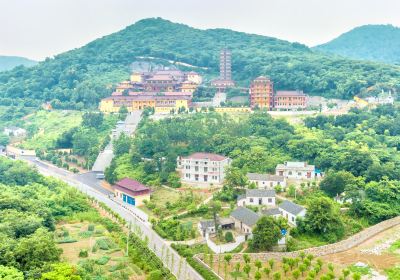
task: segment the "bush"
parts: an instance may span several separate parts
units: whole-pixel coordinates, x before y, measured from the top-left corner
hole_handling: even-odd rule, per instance
[[[88,231],[92,231],[92,233],[95,229],[95,225],[91,224],[89,224],[88,227]]]
[[[225,240],[227,243],[234,242],[234,238],[232,232],[229,231],[225,233]]]
[[[84,249],[81,249],[79,253],[79,257],[82,258],[87,258],[88,256],[88,250]]]
[[[107,264],[110,259],[110,257],[108,256],[102,256],[102,257],[96,260],[95,263],[99,265],[103,265]]]
[[[159,270],[154,270],[153,272],[152,270],[146,279],[149,280],[161,280],[163,279],[162,274],[163,273]]]
[[[111,239],[107,238],[100,238],[102,239],[98,239],[95,244],[96,247],[102,250],[107,250],[112,249],[116,247],[116,245]]]

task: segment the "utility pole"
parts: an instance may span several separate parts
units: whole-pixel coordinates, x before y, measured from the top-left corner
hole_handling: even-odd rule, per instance
[[[129,250],[129,240],[131,228],[131,220],[129,223],[127,236],[126,249],[126,256],[128,256]]]

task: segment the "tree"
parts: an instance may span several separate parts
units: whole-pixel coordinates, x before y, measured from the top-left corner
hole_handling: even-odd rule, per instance
[[[273,279],[276,280],[280,280],[281,278],[281,273],[279,272],[275,272],[273,275]]]
[[[268,279],[271,272],[271,269],[268,267],[264,267],[264,269],[263,270],[267,277]]]
[[[299,269],[297,269],[292,272],[292,276],[296,279],[298,279],[299,278],[301,273]]]
[[[248,254],[243,254],[243,259],[247,265],[250,261],[250,258]]]
[[[103,113],[99,112],[87,112],[83,114],[82,119],[82,125],[90,128],[94,128],[97,129],[101,127],[103,123],[104,117]]]
[[[288,264],[283,264],[283,268],[285,276],[286,276],[286,275],[290,268]]]
[[[317,197],[310,200],[308,208],[304,220],[299,220],[298,229],[303,232],[314,234],[320,234],[335,241],[341,238],[344,234],[344,226],[341,218],[339,209],[329,198],[325,197]]]
[[[254,277],[256,280],[260,280],[262,277],[261,273],[258,271],[256,271]]]
[[[228,254],[227,253],[224,257],[225,263],[225,279],[226,277],[227,271],[227,267],[229,264],[232,258],[232,255]]]
[[[280,229],[275,219],[267,216],[262,216],[257,222],[255,227],[253,231],[253,238],[250,244],[251,248],[255,250],[270,250],[276,243],[277,245],[278,240],[282,237]]]
[[[238,168],[236,167],[229,167],[226,173],[225,180],[227,185],[233,187],[243,187],[247,185],[248,184],[248,180],[244,173]]]
[[[119,110],[119,116],[120,120],[125,120],[127,115],[128,115],[129,111],[128,113],[128,110],[126,106],[121,106]]]
[[[354,280],[360,280],[361,279],[361,275],[358,273],[353,273],[352,278]]]
[[[7,280],[24,280],[24,276],[22,272],[13,267],[9,267],[1,265],[0,266],[0,279]]]
[[[225,240],[228,244],[229,243],[234,241],[234,238],[232,232],[229,231],[225,233]]]
[[[78,274],[75,267],[71,266],[70,264],[64,263],[59,263],[57,264],[53,264],[51,267],[51,271],[42,274],[41,280],[81,280],[81,278]]]
[[[262,264],[260,260],[256,260],[254,264],[258,271],[259,270],[260,270],[262,266]]]
[[[129,153],[131,144],[131,140],[129,136],[128,137],[125,133],[121,133],[121,134],[118,139],[113,141],[113,149],[115,156],[118,156]]]
[[[352,185],[357,184],[356,179],[356,178],[352,173],[345,171],[340,171],[336,172],[329,172],[323,179],[320,183],[320,188],[331,197],[333,197],[344,192],[347,186],[351,186]]]
[[[8,145],[10,140],[9,138],[10,137],[2,133],[0,135],[0,145],[5,146],[7,146]]]
[[[251,266],[247,263],[246,263],[243,268],[243,272],[247,275],[247,278],[249,278],[249,275],[251,270]]]
[[[272,270],[273,270],[274,264],[275,263],[274,259],[270,258],[268,261],[269,265],[271,269]]]
[[[299,267],[300,273],[301,271],[302,276],[304,276],[304,272],[306,271],[307,267],[305,264],[301,264]]]

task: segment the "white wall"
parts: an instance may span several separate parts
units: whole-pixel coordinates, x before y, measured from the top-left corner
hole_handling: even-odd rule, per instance
[[[257,197],[245,197],[247,198],[239,199],[237,205],[240,206],[244,206],[249,205],[256,206],[260,205],[271,206],[275,206],[275,197],[265,197],[261,198]],[[259,204],[259,199],[263,200],[261,204]],[[268,201],[270,198],[271,202]]]
[[[279,185],[284,188],[286,187],[286,181],[280,182],[276,181],[272,181],[254,180],[249,180],[250,183],[255,183],[257,187],[257,188],[262,189],[273,189],[278,185]]]

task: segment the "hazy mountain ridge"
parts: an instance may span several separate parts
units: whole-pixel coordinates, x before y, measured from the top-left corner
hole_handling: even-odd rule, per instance
[[[0,71],[4,71],[13,69],[14,67],[22,65],[28,67],[36,65],[38,62],[24,57],[12,56],[1,56],[0,54]]]
[[[366,25],[357,27],[324,44],[315,47],[314,49],[328,53],[331,53],[351,58],[375,61],[379,61],[387,63],[400,64],[400,28],[392,25]]]

